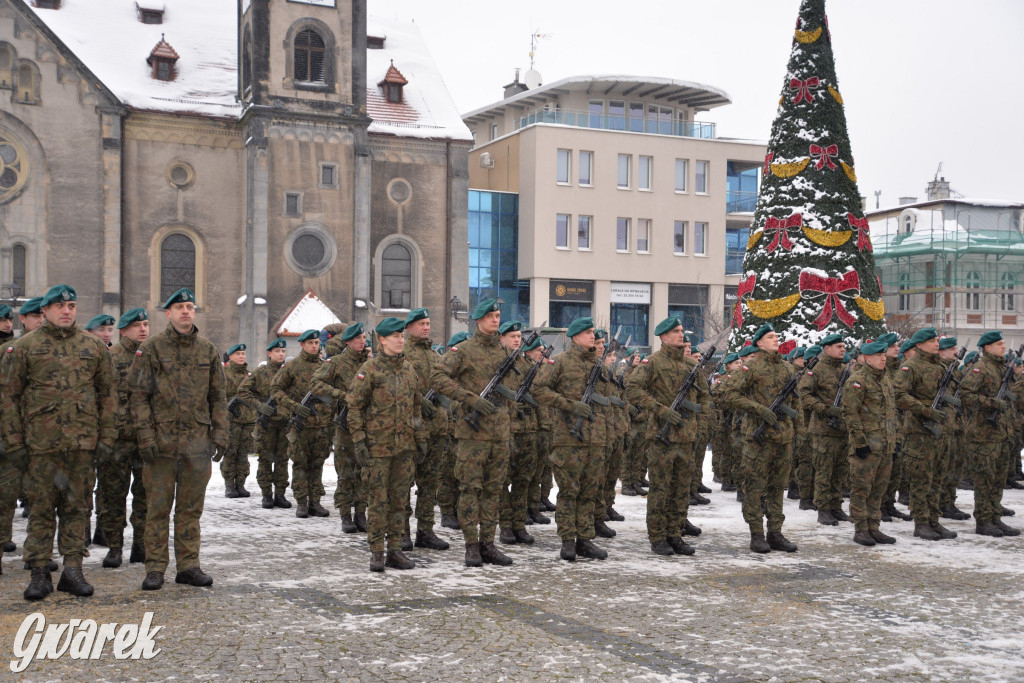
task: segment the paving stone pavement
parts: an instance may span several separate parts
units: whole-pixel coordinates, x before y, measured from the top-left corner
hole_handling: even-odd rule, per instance
[[[20,597],[28,581],[20,556],[26,521],[15,518],[16,553],[4,555],[0,584],[0,680],[164,680],[188,678],[248,681],[279,680],[662,680],[725,681],[1024,680],[1024,618],[1021,613],[1024,537],[995,539],[974,535],[972,522],[948,522],[960,538],[936,544],[913,538],[911,522],[882,525],[899,540],[895,546],[863,548],[852,543],[852,524],[825,528],[787,499],[785,533],[801,547],[795,554],[752,555],[737,501],[715,485],[711,505],[691,507],[690,519],[704,529],[694,557],[657,557],[650,552],[644,525],[644,498],[620,496],[617,507],[628,521],[612,524],[619,536],[599,543],[609,551],[608,561],[560,562],[554,524],[529,527],[538,540],[533,546],[502,547],[516,562],[511,568],[465,569],[460,534],[438,528],[453,550],[410,552],[417,569],[370,574],[365,536],[342,534],[336,510],[329,518],[298,520],[291,510],[262,510],[259,497],[227,500],[215,467],[203,519],[202,565],[216,580],[209,590],[174,584],[173,560],[163,591],[142,593],[143,566],[126,564],[117,570],[100,568],[105,549],[93,547],[83,569],[97,591],[90,599],[56,593],[35,604]],[[109,646],[98,661],[76,661],[68,657],[33,662],[22,675],[8,670],[17,631],[26,616],[38,610],[51,624],[89,618],[101,623],[137,623],[152,611],[160,653],[151,660],[115,660]],[[1007,491],[1003,503],[1024,513],[1024,491]],[[335,476],[329,460],[324,481],[331,501]],[[958,504],[967,512],[972,508],[971,493],[960,491]]]

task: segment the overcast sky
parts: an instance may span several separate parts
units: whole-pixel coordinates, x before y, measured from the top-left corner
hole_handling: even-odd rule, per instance
[[[938,164],[954,189],[969,197],[1024,200],[1024,93],[1021,86],[1024,67],[1024,2],[1015,0],[830,0],[827,5],[840,90],[845,102],[860,191],[874,207],[874,192],[880,189],[882,206],[897,204],[898,196],[924,197],[926,183],[934,177]],[[511,81],[516,67],[529,68],[530,35],[535,29],[548,37],[539,41],[534,63],[546,83],[576,75],[611,74],[664,77],[700,82],[726,90],[734,103],[699,115],[698,120],[716,122],[719,136],[767,140],[781,90],[800,0],[648,0],[642,1],[576,0],[370,0],[370,14],[415,20],[460,111],[467,112],[501,99],[503,85]]]

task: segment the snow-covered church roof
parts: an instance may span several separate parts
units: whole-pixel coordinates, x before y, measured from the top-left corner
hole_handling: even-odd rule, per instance
[[[312,290],[308,290],[286,314],[281,322],[275,329],[275,333],[279,336],[298,336],[307,330],[312,329],[321,330],[328,325],[341,322],[334,312],[316,296]]]

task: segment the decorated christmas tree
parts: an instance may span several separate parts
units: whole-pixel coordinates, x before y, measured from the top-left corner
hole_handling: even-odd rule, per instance
[[[802,0],[786,75],[764,165],[764,173],[746,251],[733,321],[732,349],[738,348],[765,322],[771,322],[783,341],[807,346],[836,331],[852,341],[884,334],[884,310],[867,223],[860,200],[842,100],[837,81],[824,0]]]

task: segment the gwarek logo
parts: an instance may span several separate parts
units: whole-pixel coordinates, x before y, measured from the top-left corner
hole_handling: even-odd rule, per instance
[[[99,660],[107,643],[111,642],[115,659],[151,659],[160,653],[161,649],[155,647],[155,637],[164,626],[151,627],[153,612],[145,612],[140,624],[97,623],[91,619],[71,619],[69,623],[52,623],[47,626],[44,614],[37,612],[26,616],[15,637],[13,653],[16,658],[10,661],[10,671],[17,673],[23,672],[32,660],[55,660],[66,655],[75,660]]]

